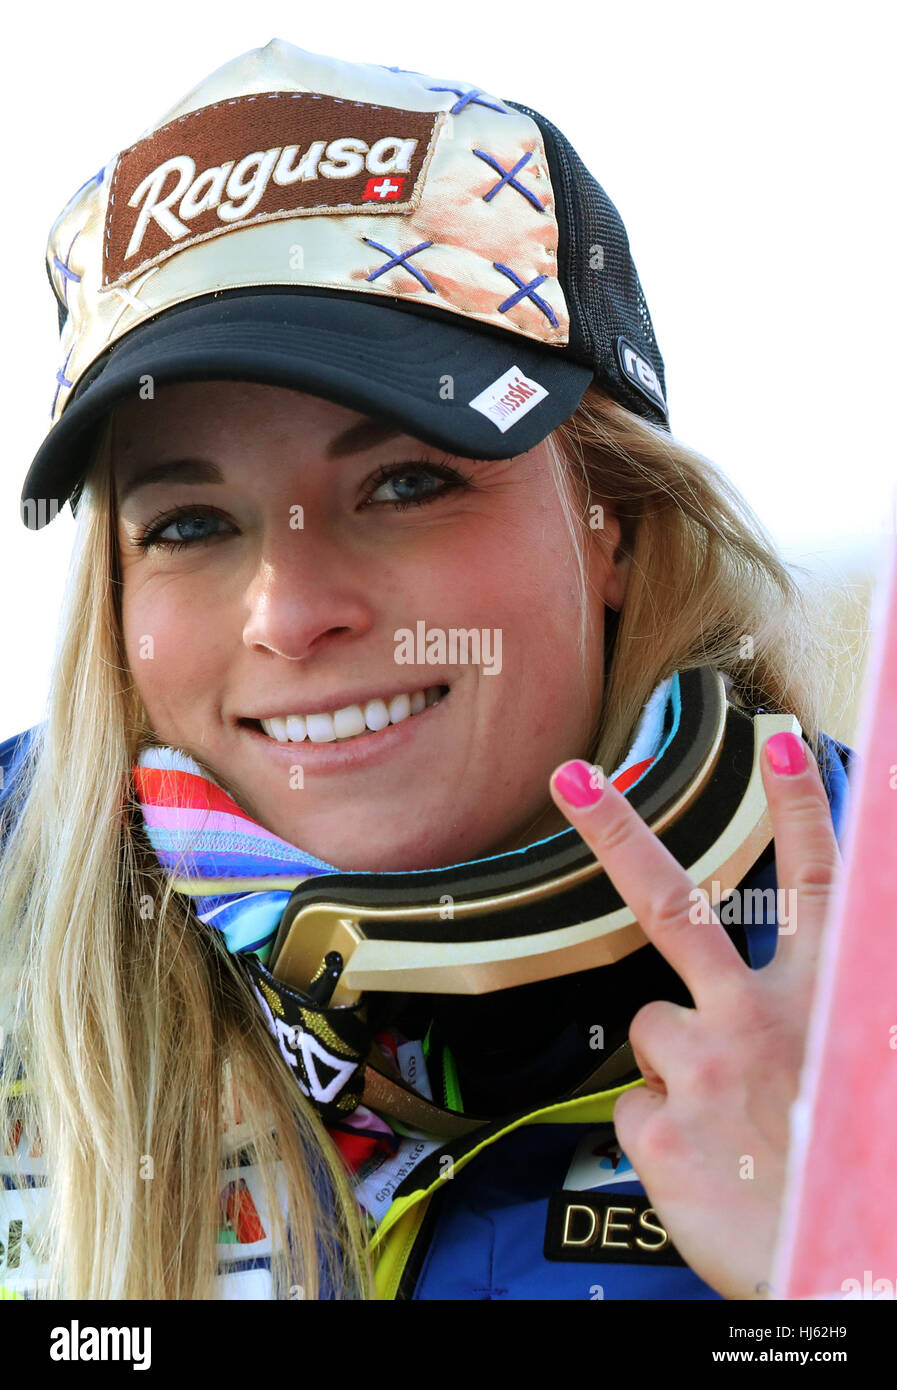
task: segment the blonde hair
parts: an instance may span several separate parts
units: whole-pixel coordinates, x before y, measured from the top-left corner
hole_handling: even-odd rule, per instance
[[[820,730],[833,651],[822,618],[822,593],[815,592],[807,572],[782,560],[770,535],[740,493],[708,458],[590,385],[577,411],[547,440],[552,469],[578,562],[582,616],[579,656],[584,669],[589,615],[593,611],[586,580],[586,535],[603,525],[603,510],[612,510],[621,523],[620,553],[630,559],[626,593],[619,615],[611,614],[602,705],[586,757],[610,771],[626,755],[641,709],[658,683],[674,672],[712,664],[726,676],[730,700],[737,705],[795,713],[817,759],[821,755]]]
[[[215,1295],[223,1130],[231,1129],[259,1169],[270,1219],[274,1297],[318,1298],[323,1280],[333,1297],[370,1294],[370,1266],[348,1174],[329,1136],[274,1047],[256,1000],[225,948],[172,887],[143,837],[130,768],[150,732],[124,655],[108,431],[96,455],[79,512],[75,548],[52,673],[46,721],[37,728],[9,809],[17,819],[0,866],[0,999],[18,999],[18,1018],[6,1020],[14,1050],[0,1081],[0,1133],[9,1134],[18,1119],[27,1135],[38,1133],[48,1167],[51,1205],[40,1252],[51,1261],[50,1296],[86,1299],[207,1299]],[[275,1184],[278,1158],[286,1191],[286,1225]],[[26,1086],[13,1082],[13,1059],[20,1062]]]
[[[320,1296],[319,1266],[331,1297],[371,1297],[370,1263],[348,1176],[329,1136],[279,1057],[253,996],[228,952],[176,893],[142,835],[130,768],[141,745],[154,739],[124,655],[112,473],[108,429],[87,473],[44,721],[36,730],[9,803],[11,831],[0,866],[0,999],[16,1002],[0,1089],[0,1133],[21,1121],[27,1134],[39,1133],[48,1167],[51,1203],[39,1250],[52,1262],[48,1296],[101,1299],[194,1299],[211,1297],[216,1277],[222,1130],[234,1118],[263,1182],[272,1224],[274,1296]],[[608,654],[604,699],[588,757],[609,769],[622,758],[645,700],[659,681],[675,670],[712,662],[731,677],[733,698],[795,712],[816,749],[823,663],[797,588],[756,518],[712,463],[591,387],[574,415],[548,440],[552,469],[580,564],[584,655],[590,607],[584,562],[594,502],[614,506],[631,563],[625,602]],[[277,1160],[285,1166],[286,1226],[275,1187]],[[154,1176],[141,1176],[148,1155]]]

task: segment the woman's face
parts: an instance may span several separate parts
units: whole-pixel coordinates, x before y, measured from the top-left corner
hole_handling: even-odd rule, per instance
[[[345,407],[287,389],[258,384],[214,381],[171,385],[116,409],[112,439],[127,658],[152,726],[159,739],[189,752],[257,820],[279,837],[344,870],[385,871],[437,867],[513,848],[567,827],[548,796],[548,778],[558,762],[584,753],[602,698],[603,602],[620,607],[624,590],[623,570],[613,559],[620,531],[612,514],[590,538],[589,581],[593,604],[585,695],[580,677],[578,572],[544,444],[507,462],[458,459]],[[376,724],[395,696],[448,686],[444,698],[378,731],[318,742],[316,736],[354,730],[353,714],[306,723],[315,737],[281,744],[258,723],[268,717],[323,715],[358,704]],[[144,476],[177,460],[169,475]]]

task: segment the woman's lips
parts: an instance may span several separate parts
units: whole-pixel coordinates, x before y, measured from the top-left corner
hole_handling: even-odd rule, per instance
[[[449,696],[447,692],[439,701],[395,724],[391,724],[379,731],[371,731],[347,740],[316,743],[309,740],[281,743],[266,734],[253,722],[240,720],[237,725],[254,740],[260,750],[265,749],[286,766],[293,767],[297,765],[317,772],[350,770],[361,767],[376,766],[410,743],[418,733],[432,731]]]

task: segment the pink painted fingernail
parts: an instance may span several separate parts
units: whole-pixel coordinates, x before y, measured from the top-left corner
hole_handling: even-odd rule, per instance
[[[805,750],[803,740],[793,733],[785,731],[771,736],[764,745],[770,766],[776,774],[794,775],[803,771],[807,765]]]
[[[573,807],[580,808],[596,804],[602,796],[604,780],[604,774],[601,768],[581,760],[572,760],[561,766],[554,776],[554,784],[561,797]]]

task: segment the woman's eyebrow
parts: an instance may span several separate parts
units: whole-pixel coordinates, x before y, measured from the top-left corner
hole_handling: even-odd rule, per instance
[[[328,460],[339,458],[351,453],[361,451],[402,436],[403,431],[386,421],[370,418],[366,418],[350,427],[331,441],[325,455]]]
[[[155,463],[137,472],[119,487],[118,498],[120,505],[131,495],[140,489],[173,478],[184,483],[224,483],[224,476],[219,466],[208,460],[193,458],[184,458]]]
[[[123,503],[127,498],[139,489],[174,478],[183,483],[221,483],[225,481],[223,471],[213,461],[197,458],[186,458],[157,462],[135,473],[120,489],[119,502]],[[333,460],[377,445],[402,436],[401,430],[385,421],[367,419],[350,427],[332,440],[325,453],[326,460]]]

